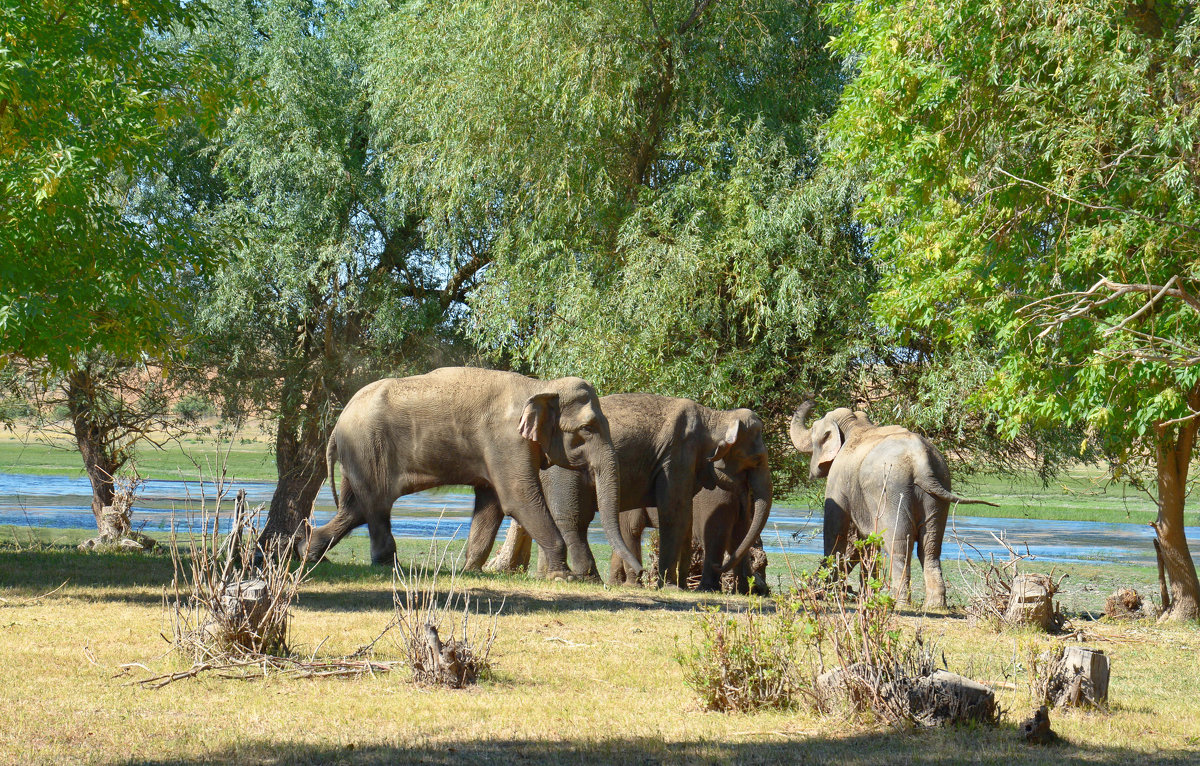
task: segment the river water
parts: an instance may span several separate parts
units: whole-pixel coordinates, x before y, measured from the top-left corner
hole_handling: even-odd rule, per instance
[[[992,535],[1003,535],[1009,543],[1045,562],[1063,563],[1113,563],[1154,566],[1153,531],[1145,524],[1037,520],[1017,518],[979,518],[956,516],[947,531],[942,558],[961,558],[972,546],[983,554],[1006,555]],[[90,487],[86,478],[0,473],[0,525],[58,528],[95,528],[90,503]],[[418,493],[400,498],[393,507],[392,529],[396,537],[443,540],[467,537],[474,495],[467,493],[434,491]],[[200,529],[199,510],[203,501],[211,509],[215,505],[216,487],[188,481],[148,481],[140,491],[134,515],[135,525],[146,531]],[[768,552],[821,553],[821,510],[775,504],[763,540]],[[222,516],[232,513],[232,499],[238,488],[245,488],[250,506],[269,503],[274,484],[266,482],[238,482],[227,488],[228,495],[221,505]],[[333,516],[333,499],[326,484],[317,500],[313,521],[319,525]],[[1191,551],[1200,553],[1200,527],[1186,527]],[[597,522],[589,532],[592,543],[607,542]],[[365,526],[353,533],[365,535]]]

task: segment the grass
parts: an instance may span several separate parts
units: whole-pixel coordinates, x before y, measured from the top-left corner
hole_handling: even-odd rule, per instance
[[[79,452],[69,440],[58,439],[48,443],[31,438],[27,432],[0,432],[0,472],[83,477],[84,473]],[[217,441],[196,436],[165,444],[164,449],[144,448],[137,451],[136,465],[143,478],[169,480],[196,479],[198,466],[208,473],[218,455]],[[219,451],[222,456],[229,450],[228,474],[244,481],[274,481],[277,477],[274,459],[269,442],[260,434],[252,433],[235,438],[235,444],[223,443]]]
[[[1200,631],[1190,627],[1122,626],[1078,620],[1113,660],[1112,713],[1052,713],[1052,724],[1069,744],[1044,750],[1024,745],[1015,726],[1031,709],[1022,665],[1029,649],[1052,641],[1031,633],[993,633],[971,626],[958,614],[904,614],[904,626],[938,638],[953,670],[1015,687],[999,691],[1001,704],[1012,712],[999,729],[951,729],[902,734],[819,719],[804,710],[731,716],[701,712],[673,657],[678,643],[688,640],[697,603],[743,604],[736,597],[604,588],[588,583],[548,583],[497,575],[468,576],[459,581],[484,603],[505,601],[493,655],[496,677],[469,691],[419,689],[405,682],[406,672],[356,680],[272,680],[250,684],[213,678],[177,683],[155,692],[128,685],[117,666],[134,661],[165,668],[161,597],[172,566],[164,555],[85,554],[9,529],[0,534],[0,621],[0,762],[141,763],[612,763],[758,763],[828,761],[851,764],[930,763],[1168,763],[1200,760],[1195,689],[1200,687]],[[295,644],[329,655],[346,654],[374,638],[393,612],[390,573],[367,565],[366,539],[348,538],[303,589],[293,623]],[[1084,589],[1095,575],[1122,578],[1133,568],[1076,567],[1065,586],[1084,607],[1106,595]],[[427,544],[401,542],[401,558],[420,556]],[[383,641],[378,648],[388,659],[399,659],[400,649]],[[59,586],[66,586],[45,598],[25,601]]]

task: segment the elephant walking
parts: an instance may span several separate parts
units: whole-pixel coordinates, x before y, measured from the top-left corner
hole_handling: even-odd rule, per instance
[[[827,477],[824,510],[824,555],[846,555],[850,533],[881,533],[890,565],[892,587],[900,602],[909,600],[911,551],[915,542],[924,576],[927,608],[945,608],[945,585],[940,562],[943,539],[950,503],[997,505],[986,501],[963,498],[951,492],[950,476],[944,457],[927,439],[900,426],[876,426],[861,412],[839,407],[813,423],[811,428],[805,424],[815,404],[806,400],[793,416],[790,428],[791,441],[800,452],[811,454],[810,478]]]
[[[624,512],[653,505],[662,516],[659,584],[685,585],[689,559],[683,552],[692,530],[693,496],[702,489],[716,487],[719,482],[745,482],[753,511],[749,524],[722,568],[727,570],[740,562],[764,526],[771,506],[771,480],[760,418],[748,409],[716,411],[689,400],[646,394],[615,394],[599,399],[607,416],[622,482],[618,506]],[[587,528],[596,513],[598,493],[586,474],[548,466],[541,474],[552,516],[566,542],[571,571],[577,575],[597,575],[595,561],[587,541]],[[509,510],[502,497],[498,505],[477,494],[465,567],[472,570],[482,567],[492,546],[504,512]],[[630,551],[634,541],[625,536],[619,550]],[[640,574],[640,562],[629,569]],[[631,559],[620,553],[627,564]]]
[[[477,507],[502,506],[528,530],[546,552],[551,576],[567,576],[564,539],[550,516],[539,479],[539,468],[548,465],[562,466],[571,475],[587,476],[596,488],[598,510],[610,542],[636,568],[637,562],[619,534],[618,503],[621,481],[609,426],[593,388],[579,377],[542,381],[507,372],[473,368],[443,368],[423,375],[379,380],[364,387],[350,400],[339,417],[327,445],[328,472],[338,512],[330,522],[312,531],[305,547],[308,560],[317,560],[354,528],[366,523],[371,539],[372,561],[390,565],[396,550],[390,527],[391,506],[399,496],[442,485],[463,484],[477,487]],[[342,463],[343,492],[339,499],[334,478],[334,464]]]

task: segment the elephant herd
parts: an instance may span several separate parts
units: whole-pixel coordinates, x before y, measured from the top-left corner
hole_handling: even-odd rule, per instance
[[[764,529],[772,503],[771,475],[761,419],[750,409],[714,410],[687,399],[636,393],[598,397],[592,385],[574,376],[545,382],[513,373],[475,368],[442,368],[424,375],[379,380],[356,392],[337,420],[327,446],[329,478],[337,510],[334,518],[298,542],[307,559],[314,562],[353,529],[366,523],[374,563],[390,565],[396,550],[390,522],[392,504],[400,496],[441,485],[471,485],[476,493],[465,567],[482,568],[505,514],[511,516],[539,545],[539,573],[550,579],[597,578],[599,573],[587,540],[587,529],[597,513],[612,548],[611,582],[635,582],[642,572],[640,533],[648,522],[659,528],[658,586],[685,586],[694,543],[704,551],[700,589],[717,590],[722,573],[740,566]],[[901,598],[907,597],[911,550],[915,542],[925,578],[927,606],[945,606],[945,588],[940,569],[941,545],[950,502],[978,502],[953,495],[944,458],[926,439],[898,426],[876,426],[861,412],[837,408],[807,427],[813,403],[805,401],[792,420],[790,435],[797,449],[811,455],[811,477],[827,477],[824,530],[825,555],[843,553],[852,533],[882,533]],[[341,494],[333,477],[336,463],[341,463]]]

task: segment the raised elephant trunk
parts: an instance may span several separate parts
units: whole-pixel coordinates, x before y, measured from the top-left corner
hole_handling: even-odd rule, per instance
[[[633,572],[635,577],[641,575],[642,567],[623,539],[620,530],[620,478],[615,449],[609,446],[593,469],[593,478],[596,489],[597,507],[604,531],[613,549]]]
[[[798,451],[809,454],[813,452],[811,433],[806,423],[808,418],[815,406],[815,402],[810,399],[803,402],[792,418],[789,430],[791,440]]]
[[[752,520],[746,535],[730,559],[722,564],[720,571],[724,572],[738,565],[761,534],[765,526],[772,503],[772,487],[770,470],[765,461],[748,474],[748,482],[754,508]]]

